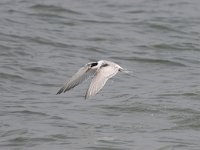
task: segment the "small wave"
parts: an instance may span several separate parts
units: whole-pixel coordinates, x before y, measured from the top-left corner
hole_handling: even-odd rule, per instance
[[[7,37],[11,37],[15,39],[20,39],[24,40],[38,43],[43,44],[53,45],[51,44],[53,43],[53,44],[54,46],[54,42],[51,41],[53,40],[51,40],[46,38],[40,37],[34,36],[36,37],[28,36],[23,35],[25,36],[20,35],[22,36],[16,34],[12,34],[8,33],[10,34],[4,33],[0,33],[4,36]]]
[[[103,20],[95,20],[83,19],[78,20],[86,23],[102,24],[131,24],[131,22],[127,22],[117,21]]]
[[[23,68],[23,70],[33,72],[45,73],[52,72],[50,69],[43,67],[25,67],[27,68]]]
[[[48,116],[46,113],[38,112],[27,110],[23,110],[21,111],[14,111],[10,112],[13,113],[17,114],[15,113],[20,114],[33,115],[46,116]]]
[[[64,8],[59,6],[50,5],[46,5],[39,4],[29,7],[33,9],[34,9],[38,11],[38,10],[42,11],[46,11],[53,12],[51,11],[56,12],[65,12],[78,15],[82,15],[82,13],[69,9]]]
[[[118,59],[130,61],[135,61],[145,63],[149,63],[160,64],[172,66],[176,66],[185,67],[186,65],[182,63],[174,61],[162,59],[147,58],[135,57],[112,57],[110,58],[117,59]]]
[[[134,104],[134,106],[132,105],[111,105],[113,106],[109,105],[103,105],[97,106],[103,109],[107,109],[106,110],[108,109],[114,111],[126,113],[137,112],[143,112],[152,113],[156,113],[160,110],[158,110],[153,107],[148,106],[147,108],[145,104]]]
[[[130,95],[128,94],[122,94],[114,96],[111,98],[114,99],[121,98],[119,99],[123,98],[126,98]]]
[[[138,10],[140,9],[136,10],[133,10],[125,11],[125,13],[136,14],[146,13],[148,11],[142,10]]]
[[[29,132],[25,129],[19,129],[15,130],[11,130],[7,131],[3,134],[2,133],[1,137],[5,137],[14,135],[18,134],[16,135],[22,135],[27,133]]]
[[[180,66],[185,67],[185,65],[181,63],[169,60],[160,59],[156,59],[142,58],[136,58],[138,59],[134,59],[137,61],[151,63],[155,63],[167,65],[176,66]]]
[[[150,23],[147,25],[151,28],[152,28],[163,31],[170,32],[168,31],[179,32],[173,28],[170,28],[172,27],[165,25],[167,24],[160,24]]]
[[[22,76],[14,74],[6,73],[0,72],[0,78],[3,79],[15,80],[20,81],[18,80],[22,81],[20,80],[25,80]]]
[[[189,51],[187,50],[199,51],[200,49],[199,50],[198,45],[193,44],[189,43],[182,43],[168,44],[160,43],[162,44],[158,44],[152,45],[150,46],[157,49],[161,49],[174,50],[184,50]]]
[[[11,49],[13,49],[7,45],[2,45],[2,42],[0,46],[1,51],[6,51],[6,52]],[[1,34],[1,33],[0,32],[0,34]]]
[[[199,112],[200,114],[199,110],[195,110],[191,108],[181,108],[175,107],[173,108],[167,108],[168,111],[171,112],[175,113],[177,115],[172,115],[171,114],[170,119],[175,121],[178,126],[176,127],[182,127],[184,126],[190,128],[189,126],[193,126],[198,124],[198,128],[200,127],[199,124]]]
[[[46,137],[42,137],[34,138],[19,136],[20,137],[16,137],[11,139],[7,141],[8,143],[4,145],[7,146],[22,146],[35,142],[50,142],[55,141],[55,139]]]
[[[105,54],[107,52],[97,47],[92,47],[88,48],[87,46],[86,51],[87,51],[95,53]]]
[[[199,96],[199,94],[195,93],[190,92],[192,93],[186,92],[188,93],[172,93],[164,94],[160,94],[157,96],[167,97],[171,97],[184,96],[188,97]]]
[[[38,36],[33,37],[31,36],[21,36],[14,34],[3,34],[6,36],[10,36],[16,39],[20,39],[30,42],[28,41],[32,42],[46,45],[50,45],[58,47],[64,47],[64,48],[68,47],[72,48],[70,47],[77,47],[74,45],[72,45],[60,42],[61,41],[55,41],[55,38],[54,41],[52,39],[48,38],[46,38]],[[21,52],[21,51],[18,53],[22,53],[24,55],[30,55],[25,53],[28,53],[26,52]]]
[[[55,135],[50,135],[50,137],[52,137],[54,139],[66,139],[71,138],[63,134],[53,134]]]
[[[36,12],[38,13],[31,13],[27,14],[30,16],[34,16],[38,17],[38,20],[40,17],[40,20],[52,22],[50,21],[53,21],[53,18],[57,20],[55,21],[60,21],[61,19],[65,19],[65,17],[60,15],[61,14],[56,14],[45,12],[40,13],[42,12],[40,12]],[[50,18],[52,19],[49,19]]]
[[[106,38],[96,37],[92,37],[94,38],[89,38],[86,40],[91,41],[96,41],[94,42],[99,41],[101,42],[102,41],[106,41]]]

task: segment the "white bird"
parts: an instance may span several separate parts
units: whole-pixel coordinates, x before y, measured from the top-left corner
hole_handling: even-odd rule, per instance
[[[113,62],[104,60],[101,60],[97,62],[92,62],[88,63],[77,71],[74,76],[70,77],[72,78],[62,86],[57,93],[58,94],[64,93],[65,92],[73,88],[84,81],[85,80],[90,76],[93,75],[93,77],[88,89],[86,93],[85,98],[86,99],[97,94],[103,87],[109,78],[110,78],[116,75],[118,72],[123,70],[124,69],[117,64]]]

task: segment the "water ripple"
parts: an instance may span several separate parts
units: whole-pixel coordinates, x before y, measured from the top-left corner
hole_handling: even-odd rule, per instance
[[[133,57],[127,57],[121,56],[123,57],[112,57],[110,58],[117,59],[118,59],[130,61],[135,61],[143,63],[150,63],[155,64],[166,65],[173,66],[186,67],[186,65],[182,63],[170,60],[161,59],[149,58]]]
[[[179,149],[183,150],[194,149],[199,149],[200,129],[199,112],[200,59],[200,47],[199,40],[200,36],[199,23],[200,2],[184,0],[180,2],[172,0],[165,1],[151,0],[145,1],[135,0],[117,1],[113,0],[107,1],[75,0],[43,0],[1,0],[0,5],[0,96],[0,145],[1,149],[74,149],[79,150],[94,149],[128,149],[146,149],[150,150]],[[62,82],[67,79],[84,64],[94,60],[107,59],[118,63],[125,68],[129,68],[134,73],[129,76],[120,73],[111,80],[112,84],[107,83],[104,90],[90,100],[83,101],[84,93],[88,85],[84,84],[73,90],[62,95],[54,95]]]
[[[38,11],[45,12],[45,11],[48,12],[52,12],[50,13],[54,12],[58,13],[60,12],[65,13],[69,13],[77,15],[82,15],[82,13],[80,13],[80,12],[69,9],[67,9],[63,7],[52,5],[37,4],[32,6],[29,8],[33,9],[38,12]]]
[[[9,112],[15,114],[28,115],[32,115],[30,116],[34,115],[43,116],[48,116],[46,113],[38,112],[27,110],[23,110],[19,111],[15,111]]]

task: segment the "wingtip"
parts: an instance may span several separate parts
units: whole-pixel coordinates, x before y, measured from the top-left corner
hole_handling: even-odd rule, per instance
[[[85,98],[86,101],[88,98],[88,96],[86,94],[84,98]]]
[[[62,93],[58,92],[55,94],[58,95]]]
[[[63,92],[59,92],[59,91],[55,94],[58,95],[62,93]]]
[[[57,95],[62,93],[64,89],[62,88],[55,94]]]
[[[87,93],[86,92],[85,99],[85,100],[89,99],[91,95],[90,95]]]

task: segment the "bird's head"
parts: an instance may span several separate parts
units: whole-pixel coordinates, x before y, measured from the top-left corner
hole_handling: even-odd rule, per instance
[[[91,68],[93,69],[97,69],[101,67],[101,66],[105,64],[106,63],[102,60],[101,60],[97,62],[91,63]]]

